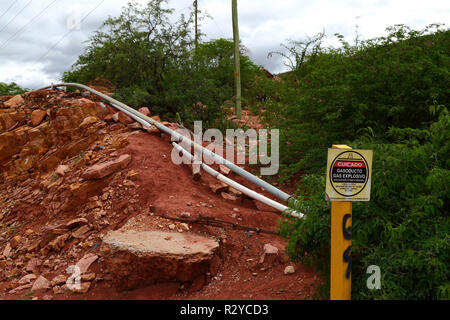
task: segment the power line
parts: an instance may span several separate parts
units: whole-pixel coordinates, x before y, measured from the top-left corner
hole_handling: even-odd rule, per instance
[[[24,26],[15,33],[7,40],[0,46],[0,49],[4,48],[8,42],[12,39],[18,34],[22,32],[24,30],[30,25],[38,18],[50,7],[59,0],[55,0],[52,2],[46,7],[38,14],[34,17]]]
[[[49,54],[50,52],[71,33],[72,33],[74,29],[71,29],[58,40],[51,48],[34,63],[32,67],[33,67]],[[105,0],[101,0],[99,4],[86,15],[80,20],[80,25],[86,19],[88,18],[90,14],[96,10]]]
[[[0,34],[14,19],[15,21],[15,19],[23,10],[29,6],[29,4],[34,0],[30,0],[15,16],[0,30]]]
[[[0,17],[1,18],[11,9],[18,0],[17,0],[13,1],[13,2],[10,6]]]

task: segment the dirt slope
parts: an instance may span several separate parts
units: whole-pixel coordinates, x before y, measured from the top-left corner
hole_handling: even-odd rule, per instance
[[[258,210],[254,201],[218,184],[213,178],[204,173],[199,181],[193,180],[189,166],[172,164],[170,138],[152,130],[148,133],[111,107],[77,93],[72,94],[56,91],[45,91],[0,99],[0,299],[302,299],[310,297],[318,280],[317,275],[301,266],[290,263],[284,252],[286,241],[275,234],[238,230],[226,225],[219,227],[173,220],[179,218],[189,221],[207,217],[250,227],[275,231],[280,216],[275,212]],[[218,242],[219,248],[213,252],[204,272],[197,271],[194,278],[172,276],[168,270],[157,275],[138,262],[142,257],[134,255],[135,262],[119,264],[103,240],[112,230],[139,232],[158,231],[188,235],[196,234]],[[70,290],[65,283],[71,274],[65,270],[74,264],[81,267],[81,287]],[[268,196],[263,190],[230,173],[229,177]],[[294,266],[294,274],[284,274],[286,266]],[[145,275],[156,275],[154,281],[145,281]],[[158,258],[164,266],[168,259],[166,255]],[[132,277],[143,280],[131,282]],[[176,124],[166,124],[176,129]]]

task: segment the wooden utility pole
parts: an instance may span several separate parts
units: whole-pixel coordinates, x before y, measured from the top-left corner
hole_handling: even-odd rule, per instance
[[[234,74],[235,80],[235,90],[236,100],[235,109],[236,115],[239,120],[241,119],[241,88],[240,65],[240,52],[239,48],[240,44],[239,38],[238,19],[237,0],[232,0],[232,13],[233,27],[234,49],[235,70]]]
[[[197,49],[198,45],[198,0],[194,0],[194,4],[195,16],[195,49]]]

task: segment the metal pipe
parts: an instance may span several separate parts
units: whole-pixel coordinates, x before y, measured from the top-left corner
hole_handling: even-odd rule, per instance
[[[257,177],[229,161],[207,149],[188,138],[179,134],[156,121],[148,117],[128,106],[104,94],[84,85],[76,83],[63,83],[59,84],[53,84],[38,90],[42,90],[58,87],[66,87],[68,86],[80,88],[88,91],[98,96],[112,104],[115,107],[130,116],[134,119],[139,118],[153,125],[162,131],[170,135],[179,143],[183,141],[187,142],[197,150],[201,152],[218,163],[224,165],[237,174],[262,188],[283,201],[288,201],[292,198],[290,195],[275,187],[263,180]]]
[[[293,210],[283,205],[252,190],[226,177],[218,172],[207,165],[201,162],[201,168],[206,172],[220,181],[239,191],[256,200],[261,202],[282,212],[286,212],[291,216],[299,218],[303,218],[304,215]],[[192,162],[194,157],[185,149],[176,143],[174,141],[172,144],[177,151],[182,153],[182,155]]]

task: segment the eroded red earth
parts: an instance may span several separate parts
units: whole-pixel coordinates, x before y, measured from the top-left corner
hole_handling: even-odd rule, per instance
[[[254,201],[224,186],[217,187],[217,181],[205,173],[197,181],[192,178],[191,168],[186,165],[175,165],[171,160],[172,147],[168,136],[152,130],[144,130],[122,115],[113,116],[117,111],[108,105],[106,110],[98,102],[75,93],[48,91],[26,94],[7,104],[12,97],[0,98],[0,201],[0,299],[47,299],[51,300],[72,299],[245,299],[310,299],[319,281],[318,275],[299,264],[291,263],[285,252],[286,240],[275,234],[233,229],[228,226],[214,226],[178,221],[179,218],[195,219],[209,217],[248,227],[276,231],[280,215],[276,212],[259,210]],[[118,230],[155,231],[202,235],[216,240],[220,245],[214,257],[210,271],[198,278],[182,282],[176,279],[123,289],[108,267],[109,252],[103,244],[103,239],[111,230]],[[67,267],[77,264],[81,265],[89,260],[86,271],[81,276],[82,288],[77,292],[67,287],[66,280],[71,274],[66,272]],[[229,177],[269,197],[268,193],[231,172]],[[86,178],[88,170],[98,170],[96,179]],[[262,259],[267,244],[278,253],[269,253]],[[113,164],[123,155],[129,155],[131,160]],[[36,121],[37,110],[46,111],[40,122]],[[284,274],[287,266],[294,266],[294,274]],[[176,124],[164,123],[175,129]]]

